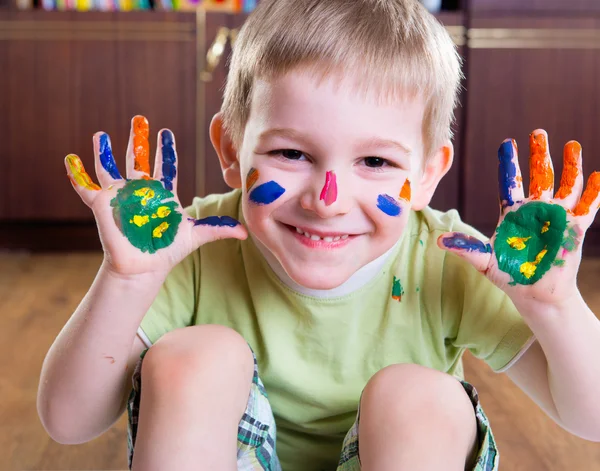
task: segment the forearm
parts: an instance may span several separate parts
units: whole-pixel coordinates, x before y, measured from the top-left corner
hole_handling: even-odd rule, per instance
[[[103,263],[90,289],[51,347],[43,364],[38,395],[38,410],[43,424],[55,439],[65,442],[84,442],[98,435],[108,428],[119,417],[127,379],[127,363],[131,352],[136,330],[159,290],[164,278],[153,275],[124,278],[113,275]]]
[[[561,423],[566,429],[584,438],[600,442],[600,402],[597,395],[600,390],[600,322],[588,307],[578,291],[574,296],[552,311],[539,312],[527,314],[527,309],[520,310],[534,333],[544,352],[548,364],[547,373],[549,390]]]

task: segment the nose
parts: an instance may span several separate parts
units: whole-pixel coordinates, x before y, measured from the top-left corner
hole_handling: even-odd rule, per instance
[[[308,185],[301,198],[301,205],[303,209],[314,212],[321,218],[327,218],[348,213],[351,205],[351,196],[348,190],[344,186],[339,176],[335,171],[331,170],[324,173],[320,173],[314,177]]]

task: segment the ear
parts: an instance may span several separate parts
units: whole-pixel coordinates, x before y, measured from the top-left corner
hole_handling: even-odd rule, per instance
[[[451,167],[454,155],[454,150],[451,141],[447,143],[435,151],[435,152],[427,161],[421,177],[420,183],[415,195],[412,200],[412,209],[419,211],[424,208],[429,204],[438,185],[441,180]]]
[[[213,118],[210,125],[210,138],[214,148],[218,156],[224,179],[228,186],[234,189],[241,188],[242,184],[241,174],[238,157],[238,153],[234,146],[229,133],[224,129],[222,115],[219,111]]]

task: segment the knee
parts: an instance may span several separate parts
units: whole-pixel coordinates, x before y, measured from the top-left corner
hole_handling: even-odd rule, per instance
[[[473,406],[462,385],[457,379],[447,374],[422,366],[411,364],[399,364],[384,368],[373,376],[365,388],[361,401],[361,425],[373,422],[373,426],[380,427],[385,423],[387,429],[401,433],[405,431],[411,435],[416,429],[425,430],[433,428],[439,431],[443,430],[455,437],[462,435],[468,440],[472,437],[476,422]]]
[[[143,385],[173,391],[193,390],[197,382],[209,381],[248,380],[249,386],[254,370],[253,355],[246,341],[236,332],[230,328],[218,325],[203,325],[177,329],[166,334],[157,341],[147,352],[142,363],[142,377]]]

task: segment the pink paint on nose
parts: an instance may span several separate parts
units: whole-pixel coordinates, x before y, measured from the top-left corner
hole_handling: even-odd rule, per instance
[[[324,200],[326,206],[333,204],[337,199],[338,193],[336,177],[335,173],[332,171],[328,171],[326,175],[326,179],[325,184],[321,192],[320,196],[320,200]]]

